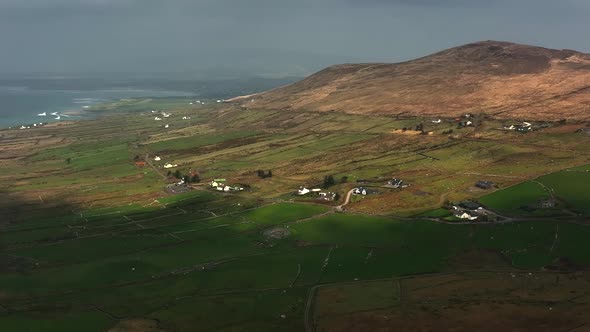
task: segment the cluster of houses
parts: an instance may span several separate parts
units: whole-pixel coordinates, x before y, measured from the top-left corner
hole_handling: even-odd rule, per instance
[[[451,206],[451,211],[455,217],[461,219],[468,220],[472,221],[480,219],[482,217],[486,216],[486,210],[482,206],[475,202],[467,201]]]
[[[297,192],[297,195],[301,196],[312,195],[316,196],[320,199],[328,201],[332,201],[336,199],[337,195],[336,193],[330,192],[325,192],[321,190],[323,189],[317,188],[309,189],[305,187],[300,187]]]
[[[19,128],[19,130],[29,129],[34,128],[38,128],[43,126],[47,124],[48,123],[34,123],[30,125],[21,125]],[[12,127],[9,127],[9,129],[12,129]]]
[[[156,114],[154,118],[155,121],[162,121],[164,117],[165,118],[169,118],[171,115],[171,113],[169,113],[162,111],[152,110],[151,112],[152,114]],[[167,124],[163,127],[167,129],[171,126],[168,124]]]
[[[169,162],[163,165],[163,168],[168,169],[175,168],[179,166],[178,164],[173,164]],[[152,159],[157,162],[158,162],[162,160],[163,159],[159,156],[156,156]]]
[[[188,104],[191,105],[205,105],[205,102],[200,100],[195,100],[197,101],[192,101]],[[218,103],[221,103],[226,101],[223,99],[219,99],[215,101]]]
[[[502,128],[505,130],[513,130],[521,133],[525,133],[529,132],[533,130],[532,125],[531,123],[527,122],[523,122],[522,124],[514,125],[507,125]]]
[[[239,186],[230,186],[225,184],[226,180],[227,179],[214,179],[214,180],[210,182],[210,187],[214,190],[225,192],[236,191],[243,191],[244,189],[243,187]]]

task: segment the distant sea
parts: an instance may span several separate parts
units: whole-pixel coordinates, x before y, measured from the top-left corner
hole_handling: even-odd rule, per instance
[[[158,77],[130,78],[106,75],[93,77],[75,77],[41,76],[30,77],[22,76],[4,77],[0,78],[0,128],[13,127],[42,122],[51,122],[87,118],[93,113],[84,113],[85,106],[128,98],[153,97],[186,97],[204,99],[222,99],[240,95],[245,95],[266,90],[294,82],[299,78],[294,77],[276,78],[245,77],[241,78],[195,79],[184,77]],[[60,120],[56,120],[50,113],[60,114]],[[37,116],[45,112],[48,116]],[[83,116],[72,116],[79,113]]]
[[[103,88],[95,90],[54,89],[32,88],[25,86],[10,86],[0,85],[0,128],[43,122],[53,122],[85,118],[85,116],[68,115],[67,113],[79,113],[84,110],[85,106],[90,106],[100,103],[128,98],[145,97],[163,97],[192,96],[190,92],[156,90],[148,89],[124,88]],[[59,114],[62,119],[58,120],[51,113]],[[37,116],[45,112],[48,116]]]

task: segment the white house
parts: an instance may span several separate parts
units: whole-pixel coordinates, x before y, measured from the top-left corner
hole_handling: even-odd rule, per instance
[[[154,161],[159,161],[162,159],[158,156],[155,156]]]
[[[300,189],[298,191],[298,195],[305,195],[311,192],[310,191],[310,190],[304,187],[300,187]]]
[[[177,164],[173,164],[175,165],[168,163],[164,165],[164,168],[173,168],[178,166]]]
[[[473,216],[465,212],[461,213],[463,214],[458,214],[455,216],[461,219],[467,219],[472,221],[478,219],[478,216]]]
[[[353,193],[353,194],[362,195],[367,195],[367,193],[368,193],[366,188],[362,188],[363,187],[359,188],[354,188]]]
[[[169,124],[167,124],[163,127],[167,129],[168,127],[169,129]]]
[[[185,116],[181,119],[184,120],[189,120],[192,118],[188,116]]]
[[[311,188],[311,192],[321,192],[322,189],[316,188],[312,189]]]
[[[156,116],[154,119],[156,121],[160,121],[163,119],[161,118]]]
[[[441,119],[436,119],[438,120],[432,120],[432,123],[438,124],[442,122]]]

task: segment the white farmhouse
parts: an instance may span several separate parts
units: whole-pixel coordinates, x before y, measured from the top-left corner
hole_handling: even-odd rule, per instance
[[[300,187],[300,189],[298,191],[298,195],[305,195],[311,192],[310,191],[310,190],[304,187]]]

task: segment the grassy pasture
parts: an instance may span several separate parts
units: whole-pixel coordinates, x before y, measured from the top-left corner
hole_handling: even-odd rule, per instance
[[[542,200],[550,198],[550,194],[538,183],[529,181],[511,187],[485,196],[480,198],[481,203],[490,208],[503,213],[518,214],[527,214],[529,213],[520,207],[537,204]]]
[[[195,137],[180,138],[155,142],[147,145],[148,150],[153,152],[166,151],[182,150],[221,143],[230,140],[256,136],[258,133],[254,131],[237,131],[237,132],[203,135]]]
[[[586,215],[590,215],[590,192],[588,189],[588,184],[590,184],[590,172],[587,170],[588,166],[585,166],[586,168],[571,169],[547,175],[537,180],[553,190],[558,197],[566,202],[567,206],[574,210]]]

